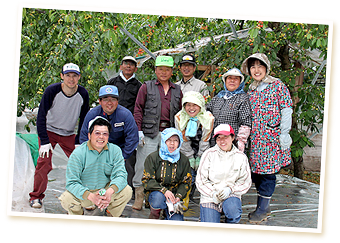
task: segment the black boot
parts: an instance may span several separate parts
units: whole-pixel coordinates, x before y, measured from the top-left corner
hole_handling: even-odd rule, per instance
[[[258,195],[257,202],[257,206],[255,211],[248,214],[249,222],[251,223],[255,223],[257,224],[267,219],[267,217],[271,214],[270,205],[270,199],[272,198],[264,197],[260,196],[262,195]]]

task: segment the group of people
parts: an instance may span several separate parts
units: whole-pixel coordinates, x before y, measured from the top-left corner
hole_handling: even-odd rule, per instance
[[[170,80],[173,73],[174,61],[171,56],[157,56],[155,63],[156,79],[142,83],[136,79],[137,61],[131,56],[127,56],[122,59],[119,75],[109,80],[99,91],[99,105],[89,110],[89,97],[86,89],[79,85],[80,71],[78,66],[71,63],[64,65],[61,74],[62,82],[48,86],[43,94],[37,117],[37,128],[39,140],[39,156],[34,177],[34,190],[30,194],[30,206],[36,208],[41,207],[48,181],[47,176],[52,168],[51,159],[54,147],[58,143],[69,158],[66,171],[66,191],[59,197],[62,207],[70,214],[82,215],[85,210],[100,209],[115,217],[119,217],[130,199],[134,199],[133,209],[140,210],[145,206],[150,208],[149,219],[160,219],[162,211],[165,219],[172,220],[184,220],[183,216],[184,200],[192,197],[196,188],[200,194],[200,221],[205,222],[220,222],[223,213],[226,223],[237,223],[241,220],[242,208],[241,196],[246,193],[254,182],[258,194],[256,210],[248,214],[249,222],[258,223],[266,219],[270,214],[270,200],[275,190],[276,176],[280,169],[291,164],[290,146],[292,142],[289,133],[291,127],[292,101],[287,87],[277,78],[270,76],[270,62],[264,53],[257,53],[248,57],[241,65],[241,70],[233,67],[222,76],[224,87],[207,105],[204,98],[209,94],[206,83],[195,78],[196,63],[195,56],[190,54],[183,55],[179,66],[183,79],[174,84]],[[244,91],[244,74],[251,76],[252,80],[248,92]],[[78,120],[78,132],[75,136],[75,128]],[[245,154],[249,149],[249,157]]]

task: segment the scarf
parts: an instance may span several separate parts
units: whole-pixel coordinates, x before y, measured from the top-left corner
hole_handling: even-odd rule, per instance
[[[159,151],[159,156],[160,156],[162,160],[168,161],[171,163],[176,163],[180,158],[180,148],[183,141],[182,136],[182,134],[177,129],[173,128],[166,128],[161,134],[161,145]],[[169,152],[168,147],[165,142],[173,135],[177,135],[178,136],[180,141],[179,142],[178,148],[173,152],[171,153]]]
[[[224,85],[224,90],[221,91],[216,95],[220,98],[224,97],[223,98],[227,99],[233,96],[238,94],[245,93],[244,90],[245,82],[242,82],[237,89],[233,91],[229,91],[226,87],[225,82]]]

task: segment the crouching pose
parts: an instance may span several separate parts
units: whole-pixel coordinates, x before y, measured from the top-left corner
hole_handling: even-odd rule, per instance
[[[174,128],[166,128],[161,134],[161,146],[159,150],[148,155],[145,161],[143,178],[142,181],[145,189],[146,205],[150,203],[150,214],[149,218],[154,219],[159,219],[161,211],[164,210],[165,214],[165,219],[170,220],[179,220],[183,221],[182,203],[187,194],[190,189],[192,177],[190,173],[190,166],[188,158],[180,152],[180,147],[182,143],[182,135],[180,131]]]
[[[75,215],[83,215],[84,209],[92,209],[96,207],[102,210],[107,209],[108,213],[115,217],[119,217],[122,213],[128,201],[131,199],[132,191],[131,187],[127,185],[127,173],[125,168],[125,164],[121,149],[116,145],[107,142],[110,134],[111,126],[108,120],[99,115],[89,122],[89,126],[88,141],[83,143],[73,151],[68,161],[66,172],[66,191],[61,195],[59,199],[63,208],[68,211],[68,214]]]
[[[196,185],[198,190],[201,194],[200,203],[200,214],[201,222],[212,222],[219,223],[222,211],[225,215],[225,223],[238,223],[241,218],[242,209],[241,196],[247,192],[251,186],[251,175],[248,160],[245,154],[238,149],[232,143],[234,139],[235,135],[233,128],[227,124],[219,124],[214,130],[214,137],[216,140],[216,145],[203,153],[197,173],[196,178]]]

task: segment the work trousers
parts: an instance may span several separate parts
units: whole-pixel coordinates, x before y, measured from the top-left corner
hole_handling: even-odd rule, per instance
[[[146,157],[151,153],[158,150],[160,146],[161,140],[161,133],[159,132],[157,136],[155,138],[151,138],[146,136],[144,138],[145,143],[144,146],[142,146],[138,145],[137,150],[136,159],[135,170],[135,174],[133,178],[133,184],[134,188],[136,188],[142,186],[142,180],[144,168],[144,165]]]
[[[65,191],[59,198],[60,201],[63,208],[67,211],[69,215],[83,215],[84,213],[84,208],[87,207],[93,206],[94,204],[93,202],[87,199],[81,200],[76,197],[71,193],[69,191]],[[120,217],[126,205],[129,201],[130,200],[132,195],[132,190],[131,188],[128,184],[124,189],[117,193],[112,194],[111,199],[111,201],[107,209],[113,217]],[[99,189],[95,190],[91,190],[93,193],[99,190]]]
[[[43,199],[45,196],[44,192],[46,191],[48,180],[48,174],[52,169],[52,153],[53,152],[49,151],[48,158],[46,153],[43,159],[40,155],[37,160],[37,165],[35,169],[34,182],[33,192],[29,193],[31,200],[38,199]],[[68,136],[62,136],[52,132],[47,131],[48,136],[53,149],[55,148],[56,144],[59,144],[62,149],[68,158],[72,152],[75,148],[75,134]],[[41,145],[40,137],[38,138],[39,144],[39,149]]]

